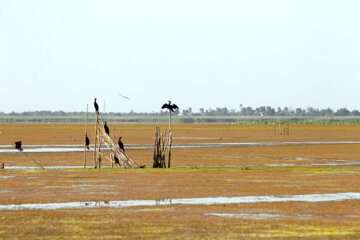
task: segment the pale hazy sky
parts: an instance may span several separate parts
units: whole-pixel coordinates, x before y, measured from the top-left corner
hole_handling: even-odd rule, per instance
[[[84,111],[88,102],[92,108],[93,97],[98,97],[101,109],[105,100],[107,111],[126,112],[132,109],[137,112],[159,111],[162,104],[169,99],[174,101],[181,109],[191,107],[197,112],[200,107],[207,108],[225,107],[237,109],[240,103],[245,106],[302,107],[360,109],[360,0],[354,0],[140,0],[60,0],[0,0],[0,79],[1,83],[0,112],[44,110]],[[119,97],[118,92],[130,97],[129,101]]]

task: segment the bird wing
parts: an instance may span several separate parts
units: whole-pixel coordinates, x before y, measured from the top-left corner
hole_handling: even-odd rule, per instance
[[[120,96],[129,100],[129,97],[126,96],[120,93],[117,94],[120,95]]]
[[[168,104],[164,103],[166,104],[162,104],[164,105],[161,107],[163,109],[168,107]]]
[[[174,105],[173,103],[172,108],[177,109],[179,109],[177,105],[175,103]]]

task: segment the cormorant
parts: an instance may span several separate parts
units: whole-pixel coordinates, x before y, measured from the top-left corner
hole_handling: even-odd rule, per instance
[[[85,140],[85,145],[89,151],[89,146],[90,142],[88,137],[86,133]]]
[[[104,128],[105,132],[109,135],[110,135],[110,131],[107,125],[106,121],[105,120]]]
[[[99,111],[99,107],[96,101],[97,98],[94,98],[94,106],[97,114]]]
[[[117,155],[114,155],[114,159],[115,163],[116,164],[120,165],[119,159],[115,156]]]
[[[171,102],[169,99],[168,103],[163,104],[162,109],[167,108],[169,111],[174,112],[174,109],[179,109],[177,105],[175,104],[171,104]]]
[[[119,137],[118,142],[118,144],[121,150],[125,152],[124,145],[121,140],[122,137]]]
[[[15,148],[20,151],[23,151],[22,147],[21,149],[22,143],[21,141],[16,141],[15,144]]]

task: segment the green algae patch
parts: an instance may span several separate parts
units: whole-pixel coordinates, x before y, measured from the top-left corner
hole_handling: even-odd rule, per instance
[[[291,225],[287,225],[277,229],[268,229],[261,231],[257,233],[252,233],[246,234],[246,237],[257,238],[272,238],[295,237],[311,237],[330,236],[353,235],[359,233],[360,229],[359,227],[338,226],[334,227],[324,226],[307,226]]]

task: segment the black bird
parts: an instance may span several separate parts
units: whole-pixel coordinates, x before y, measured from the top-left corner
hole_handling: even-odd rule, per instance
[[[97,114],[99,111],[99,107],[96,101],[97,98],[94,98],[94,106]]]
[[[114,159],[115,163],[116,164],[120,165],[119,159],[115,156],[117,155],[114,155]]]
[[[86,133],[85,140],[85,145],[89,151],[89,147],[90,141]]]
[[[162,109],[163,109],[167,108],[169,111],[174,112],[174,109],[179,109],[177,105],[175,104],[171,104],[171,102],[169,99],[168,103],[163,104]]]
[[[107,125],[106,121],[105,120],[104,128],[105,132],[109,135],[110,135],[110,131]]]
[[[22,147],[21,149],[22,143],[21,141],[16,141],[15,144],[15,149],[20,150],[18,151],[23,151]]]
[[[118,142],[118,144],[121,150],[125,152],[124,145],[121,140],[122,137],[119,137]]]

